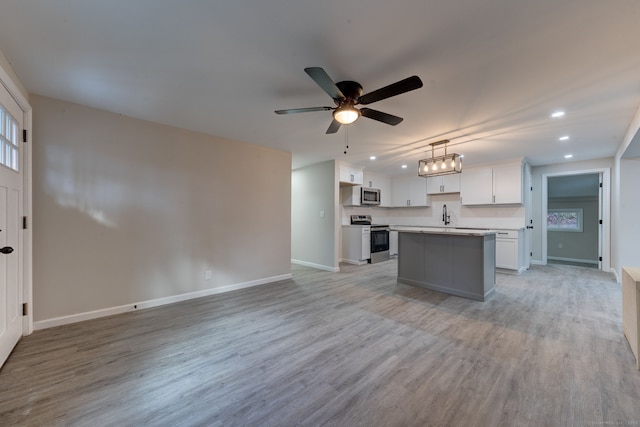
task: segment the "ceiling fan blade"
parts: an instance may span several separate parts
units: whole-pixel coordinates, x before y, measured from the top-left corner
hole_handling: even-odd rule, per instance
[[[336,85],[335,83],[321,67],[310,67],[303,69],[326,93],[335,100],[339,100],[345,98],[344,94],[341,91]]]
[[[334,108],[326,106],[322,107],[319,107],[301,108],[294,109],[276,110],[275,113],[280,115],[298,113],[308,112],[323,111],[333,110]]]
[[[331,123],[329,127],[326,132],[326,134],[331,134],[336,133],[339,129],[341,125],[339,122],[334,119]]]
[[[361,108],[360,111],[362,116],[385,123],[394,126],[398,124],[403,121],[403,118],[386,113],[368,108]]]
[[[418,76],[412,76],[405,79],[389,85],[359,97],[358,102],[364,105],[379,101],[391,97],[411,91],[422,87],[424,85]]]

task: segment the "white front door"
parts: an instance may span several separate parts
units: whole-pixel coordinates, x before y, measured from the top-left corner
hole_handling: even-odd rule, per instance
[[[23,178],[20,141],[23,127],[23,112],[5,88],[0,83],[0,368],[22,335],[23,328],[22,315],[22,277],[23,273],[21,220],[22,216],[23,196],[22,186]]]

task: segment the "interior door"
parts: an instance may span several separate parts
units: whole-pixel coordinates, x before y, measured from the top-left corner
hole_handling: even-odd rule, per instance
[[[5,88],[0,83],[0,368],[22,335],[22,234],[20,229],[23,201],[21,154],[20,139],[22,131],[23,112]]]

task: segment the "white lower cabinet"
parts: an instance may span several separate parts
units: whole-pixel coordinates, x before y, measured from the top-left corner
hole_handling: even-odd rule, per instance
[[[523,229],[517,230],[496,230],[496,267],[501,269],[513,271],[514,273],[519,274],[525,269],[524,264],[524,248]]]
[[[369,258],[371,257],[370,248],[370,226],[354,225],[342,225],[342,261],[346,263],[354,264],[358,265],[367,263]]]

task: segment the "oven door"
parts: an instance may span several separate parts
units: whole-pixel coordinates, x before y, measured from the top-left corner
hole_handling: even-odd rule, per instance
[[[377,252],[388,251],[389,249],[389,229],[384,229],[382,230],[371,230],[371,253]]]
[[[370,234],[371,248],[370,263],[381,262],[389,259],[389,228],[384,228],[382,229],[372,229]]]

